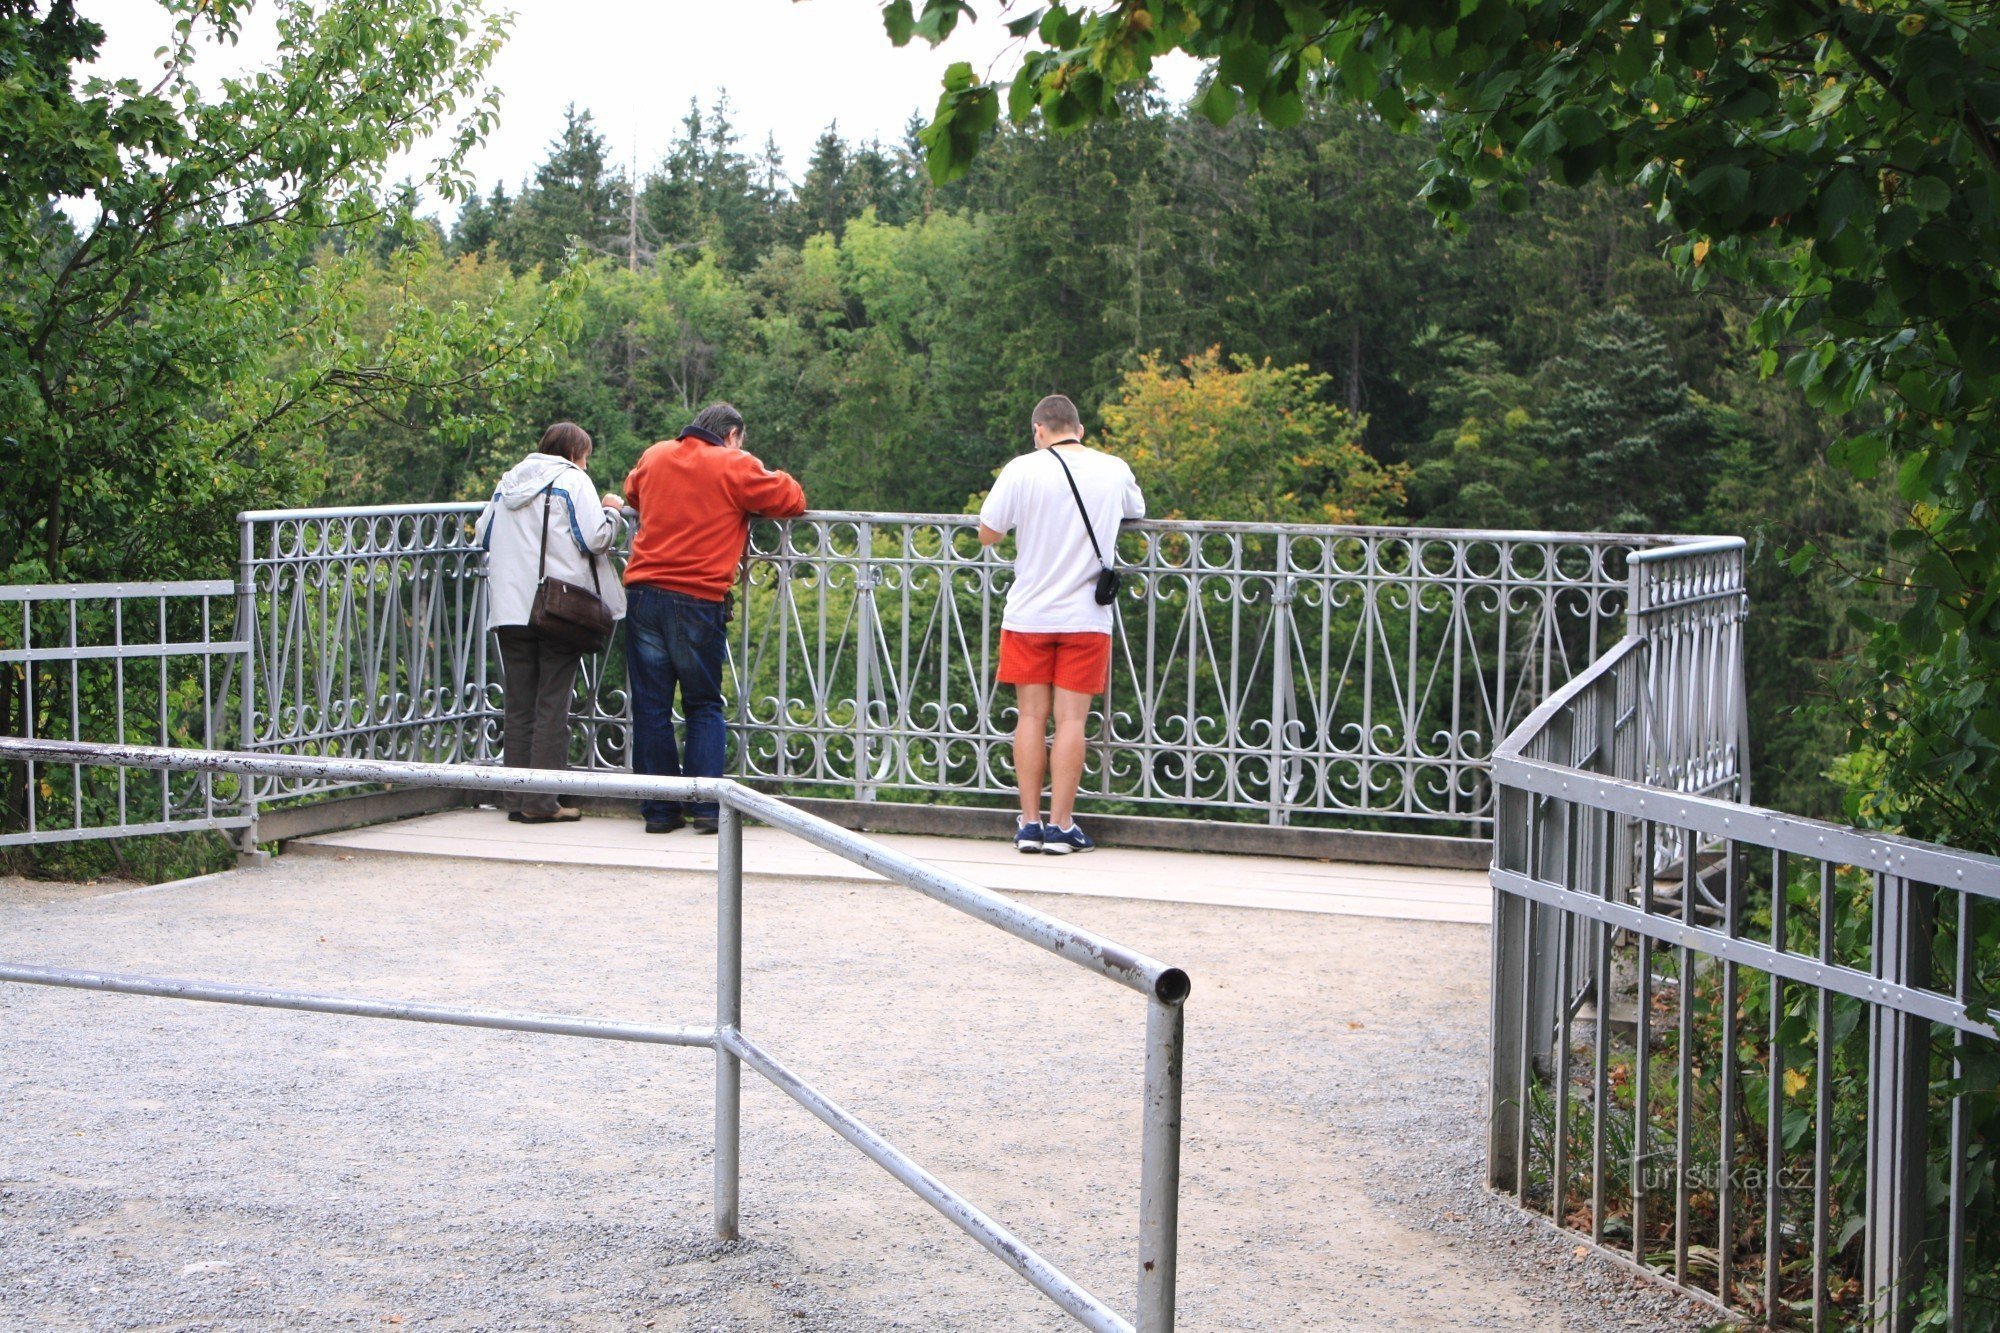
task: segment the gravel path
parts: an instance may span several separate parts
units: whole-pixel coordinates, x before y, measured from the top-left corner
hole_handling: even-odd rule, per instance
[[[1063,1329],[1074,1325],[962,1235],[753,1074],[744,1083],[743,1243],[714,1243],[708,1221],[712,1058],[702,1053],[0,985],[0,1327],[104,1329],[434,1328],[441,1329]],[[1522,1220],[1479,1183],[1487,933],[1479,927],[1045,896],[1037,904],[1190,970],[1180,1325],[1189,1330],[1703,1328],[1714,1318]],[[751,879],[746,917],[746,1030],[1122,1309],[1132,1301],[1142,1009],[1133,995],[902,890]],[[0,882],[0,958],[674,1023],[707,1021],[712,1005],[712,882],[694,875],[362,855],[339,859],[290,855],[268,868],[142,891]]]

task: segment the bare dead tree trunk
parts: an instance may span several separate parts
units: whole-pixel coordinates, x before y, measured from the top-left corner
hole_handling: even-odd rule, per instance
[[[1357,415],[1362,411],[1362,379],[1361,332],[1358,323],[1351,326],[1346,393],[1346,405],[1349,411]]]

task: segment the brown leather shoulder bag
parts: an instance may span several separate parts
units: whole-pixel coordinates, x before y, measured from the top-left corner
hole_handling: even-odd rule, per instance
[[[540,638],[556,647],[587,656],[601,652],[609,645],[615,623],[612,613],[602,600],[596,556],[586,551],[593,584],[591,589],[546,575],[548,530],[555,480],[545,487],[537,588],[527,624]]]

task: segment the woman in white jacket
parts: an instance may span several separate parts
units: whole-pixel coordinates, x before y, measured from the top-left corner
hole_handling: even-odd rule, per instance
[[[487,558],[488,621],[498,641],[504,680],[505,709],[504,762],[507,766],[562,770],[568,764],[570,704],[580,655],[545,641],[529,625],[530,611],[544,575],[596,590],[615,618],[624,616],[625,598],[622,582],[607,554],[615,538],[622,501],[615,493],[600,497],[584,469],[592,448],[591,437],[574,423],[561,422],[547,428],[536,450],[508,471],[480,515],[474,534]],[[512,821],[536,824],[580,819],[582,813],[546,793],[507,794],[502,803]]]

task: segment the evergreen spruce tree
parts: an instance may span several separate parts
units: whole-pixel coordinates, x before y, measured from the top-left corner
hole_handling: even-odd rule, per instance
[[[1577,350],[1552,364],[1555,387],[1545,417],[1543,444],[1566,478],[1551,516],[1562,527],[1593,531],[1659,532],[1678,529],[1704,508],[1713,464],[1723,442],[1711,412],[1678,374],[1659,330],[1640,314],[1616,308],[1588,319],[1577,333]]]
[[[476,194],[469,195],[452,230],[449,249],[453,255],[482,254],[497,243],[511,216],[513,204],[503,185],[496,183],[490,194],[484,198]]]
[[[502,235],[501,253],[518,267],[558,264],[572,244],[589,253],[607,254],[621,247],[626,228],[627,183],[622,173],[608,163],[606,138],[595,129],[591,114],[572,105],[566,109],[564,128],[515,206],[513,219]]]
[[[859,210],[850,208],[847,147],[839,134],[836,120],[817,139],[804,179],[797,192],[791,227],[793,238],[801,242],[813,235],[824,233],[839,239],[847,221]]]

